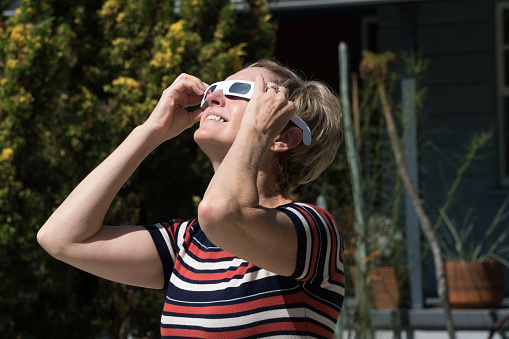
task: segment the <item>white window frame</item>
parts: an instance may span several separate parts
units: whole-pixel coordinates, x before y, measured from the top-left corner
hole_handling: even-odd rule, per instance
[[[505,130],[506,119],[509,119],[509,113],[505,113],[505,109],[509,109],[509,107],[504,107],[504,99],[509,99],[509,84],[505,84],[505,78],[506,68],[509,67],[509,62],[506,66],[505,61],[504,53],[509,50],[509,43],[504,45],[504,18],[503,14],[505,10],[509,10],[509,1],[497,3],[495,8],[496,40],[496,51],[497,65],[496,69],[497,81],[497,101],[499,124],[499,160],[500,182],[503,186],[509,186],[509,165],[507,165],[509,154],[509,146],[506,142],[506,135],[509,134],[509,130]]]

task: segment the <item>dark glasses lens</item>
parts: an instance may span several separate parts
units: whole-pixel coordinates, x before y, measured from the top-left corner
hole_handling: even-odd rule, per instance
[[[241,94],[245,94],[249,92],[251,88],[251,86],[250,84],[242,83],[234,83],[229,89],[230,92],[232,93]]]
[[[214,92],[217,87],[217,85],[212,85],[209,89],[208,93],[210,93]]]

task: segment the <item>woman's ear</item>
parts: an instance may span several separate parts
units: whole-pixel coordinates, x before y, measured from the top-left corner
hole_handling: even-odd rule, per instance
[[[270,147],[270,150],[277,152],[282,152],[287,151],[293,148],[302,142],[303,138],[303,133],[301,129],[295,126],[292,126],[278,135]]]

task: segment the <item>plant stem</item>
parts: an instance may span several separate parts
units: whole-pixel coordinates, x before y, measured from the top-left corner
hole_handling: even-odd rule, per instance
[[[447,210],[449,206],[452,201],[452,197],[454,193],[459,185],[462,179],[464,173],[470,165],[475,156],[475,155],[480,148],[485,145],[487,141],[491,138],[492,132],[484,133],[475,138],[471,144],[468,152],[465,158],[465,161],[460,168],[457,173],[456,177],[447,194],[444,205],[440,209],[440,213],[435,224],[433,229],[436,231],[440,226],[443,219],[442,215],[445,215]]]
[[[366,239],[366,233],[364,211],[365,211],[362,190],[360,163],[355,144],[354,129],[352,122],[348,86],[348,49],[345,43],[341,42],[339,46],[340,78],[341,84],[342,104],[344,128],[345,140],[350,171],[352,179],[354,206],[358,232],[361,235],[362,239]],[[369,330],[370,318],[368,300],[367,296],[368,288],[366,281],[367,278],[365,260],[366,256],[366,250],[364,242],[357,245],[356,257],[357,271],[357,311],[360,333],[357,333],[357,338],[367,338]]]
[[[443,307],[445,316],[447,330],[450,338],[454,339],[455,335],[447,292],[447,287],[445,279],[444,265],[440,247],[428,217],[423,207],[423,201],[419,196],[410,178],[408,171],[404,162],[399,139],[391,108],[386,95],[385,84],[382,79],[377,78],[378,93],[381,101],[386,122],[386,126],[391,146],[396,162],[398,168],[398,172],[410,196],[418,218],[423,233],[430,245],[433,256],[437,282],[437,291]]]

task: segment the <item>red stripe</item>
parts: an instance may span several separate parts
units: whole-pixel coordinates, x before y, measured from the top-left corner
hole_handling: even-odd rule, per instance
[[[312,323],[309,323],[307,327],[307,329],[309,333],[313,333],[317,335],[322,338],[333,338],[334,334],[335,333],[332,333],[326,329],[322,327]]]
[[[176,237],[175,239],[176,234],[176,230],[178,226],[183,220],[179,219],[177,219],[171,224],[168,222],[164,222],[162,223],[163,227],[165,227],[169,234],[172,239],[172,243],[176,243]]]
[[[330,240],[331,244],[330,262],[329,276],[333,281],[337,281],[341,279],[341,275],[336,272],[336,261],[337,245],[337,240],[336,233],[334,229],[334,224],[331,224],[328,219],[329,215],[324,210],[320,209],[318,211],[324,219],[326,224],[329,229]]]
[[[246,265],[248,266],[244,266],[236,267],[234,270],[223,272],[212,273],[208,272],[204,273],[198,272],[194,272],[187,269],[179,263],[175,266],[177,271],[184,277],[191,280],[196,281],[212,281],[226,279],[230,279],[237,275],[245,275],[248,269],[255,267],[251,264]]]
[[[201,258],[209,259],[212,260],[231,259],[235,259],[236,257],[228,252],[223,250],[219,251],[214,251],[206,252],[204,251],[193,242],[191,238],[187,239],[186,237],[186,242],[188,245],[188,252],[190,252]]]
[[[329,221],[330,220],[335,223],[334,218],[327,212],[319,208],[318,210],[326,222],[329,228],[332,248],[330,264],[330,277],[332,281],[336,281],[344,284],[345,280],[344,273],[337,272],[337,267],[338,267],[336,259],[337,247],[340,246],[340,255],[342,259],[342,248],[341,243],[337,244],[338,237],[336,232],[340,233],[339,228],[334,224]]]
[[[336,319],[339,317],[339,311],[331,307],[326,304],[319,301],[308,296],[304,296],[306,305],[308,305],[313,308]]]
[[[288,306],[292,304],[296,304],[302,302],[302,291],[291,295],[281,296],[277,296],[255,300],[243,303],[227,305],[220,305],[210,306],[194,307],[177,305],[165,303],[164,308],[164,312],[172,312],[186,314],[232,314],[244,312],[277,305],[284,305]]]
[[[253,336],[259,334],[264,334],[281,331],[296,331],[305,332],[307,327],[305,323],[279,322],[260,325],[251,328],[234,331],[220,332],[205,331],[190,329],[169,329],[161,328],[161,336],[168,336],[193,337],[202,338],[212,337],[231,338],[243,338]],[[327,333],[314,325],[313,327],[317,327],[314,330],[318,330],[317,334],[321,335]],[[331,337],[333,336],[329,333],[324,336],[327,337]]]
[[[339,282],[345,284],[345,277],[343,272],[337,272],[336,252],[339,245],[341,254],[340,255],[343,259],[343,250],[342,245],[337,243],[336,231],[341,235],[341,233],[334,218],[331,214],[324,210],[318,207],[307,204],[316,210],[324,219],[329,229],[329,231],[331,246],[332,252],[331,250],[330,270],[329,275],[331,280]],[[330,219],[333,223],[329,222]],[[339,241],[342,241],[341,237]],[[334,229],[337,228],[337,230]]]

